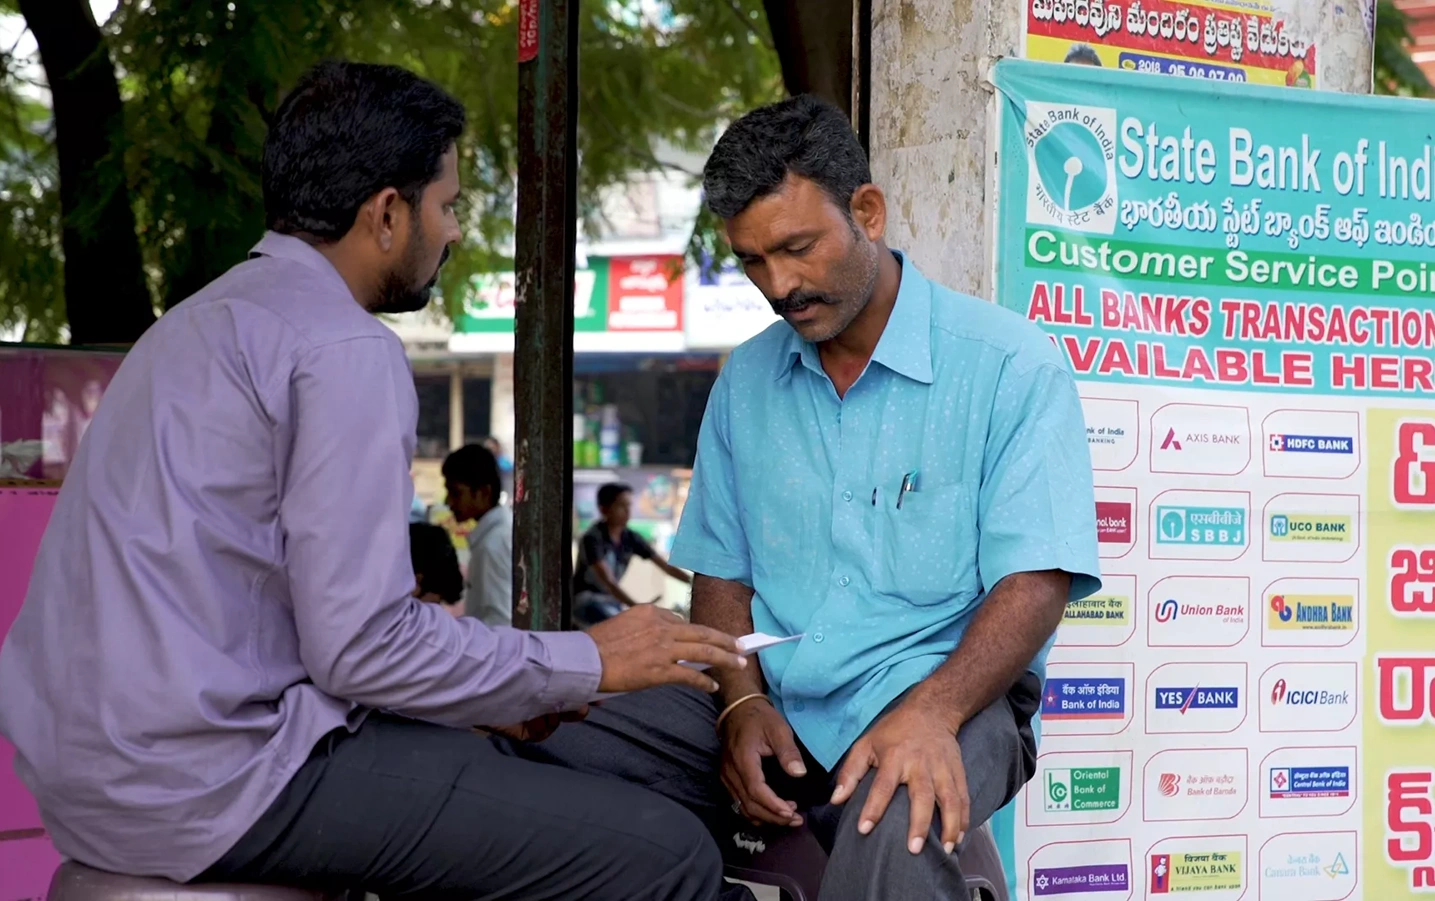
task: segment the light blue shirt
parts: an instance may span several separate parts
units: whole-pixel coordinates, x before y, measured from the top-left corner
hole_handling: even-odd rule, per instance
[[[713,389],[702,427],[691,490],[672,552],[673,565],[752,586],[755,629],[778,635],[806,633],[801,641],[764,651],[761,661],[773,698],[809,750],[829,770],[891,701],[933,672],[951,654],[987,592],[1010,573],[1058,569],[1074,574],[1071,598],[1086,597],[1100,587],[1092,473],[1081,404],[1072,375],[1056,348],[1036,326],[1005,309],[933,284],[905,259],[895,308],[865,372],[840,400],[815,350],[782,321],[735,350]],[[1043,678],[1049,641],[1031,666]],[[908,473],[916,485],[897,500]]]

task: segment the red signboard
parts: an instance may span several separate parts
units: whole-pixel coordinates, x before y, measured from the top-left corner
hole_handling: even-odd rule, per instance
[[[609,332],[637,331],[658,332],[677,332],[682,330],[683,292],[681,258],[676,256],[655,256],[651,257],[616,257],[610,259],[608,327]]]
[[[539,46],[539,0],[520,0],[518,26],[518,63],[525,63],[537,57]]]

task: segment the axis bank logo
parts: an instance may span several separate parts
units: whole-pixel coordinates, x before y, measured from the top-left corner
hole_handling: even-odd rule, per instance
[[[1196,447],[1240,447],[1244,441],[1244,436],[1238,433],[1201,433],[1191,432],[1181,436],[1174,427],[1168,429],[1160,445],[1160,451],[1184,451],[1186,444]]]

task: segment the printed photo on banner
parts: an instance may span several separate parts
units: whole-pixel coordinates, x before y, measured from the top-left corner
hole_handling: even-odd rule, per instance
[[[1234,0],[1220,3],[1207,0],[1131,0],[1127,3],[1098,0],[1027,0],[1024,56],[1029,59],[1213,81],[1246,82],[1304,88],[1316,88],[1316,55],[1314,42],[1291,32],[1272,4],[1263,0]]]

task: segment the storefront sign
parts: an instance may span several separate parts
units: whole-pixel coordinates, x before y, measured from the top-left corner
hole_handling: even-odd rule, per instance
[[[1084,400],[1101,507],[1121,494],[1133,513],[1131,537],[1111,526],[1102,546],[1114,588],[1144,602],[1141,628],[1125,643],[1091,641],[1089,625],[1062,625],[1051,667],[1134,665],[1142,726],[1108,733],[1085,727],[1079,741],[1052,725],[1042,756],[1131,754],[1147,764],[1143,783],[1159,793],[1093,838],[1088,825],[1032,815],[1046,786],[1028,787],[1028,823],[1016,830],[1014,854],[1029,898],[1049,894],[1055,849],[1105,862],[1113,839],[1131,842],[1149,893],[1190,892],[1235,901],[1259,881],[1261,896],[1318,900],[1406,898],[1435,891],[1435,421],[1435,106],[1419,101],[1279,90],[1011,60],[996,67],[1000,159],[995,281],[998,302],[1044,327],[1075,373]],[[1216,732],[1222,747],[1259,749],[1255,765],[1203,772]],[[1199,843],[1181,836],[1190,808],[1220,817],[1229,837]],[[1197,803],[1186,787],[1219,784],[1225,798],[1252,799],[1238,809]],[[1118,432],[1131,446],[1098,447],[1094,437]]]
[[[646,257],[589,257],[589,267],[575,272],[575,351],[674,352],[683,350],[683,286],[681,256],[663,255]],[[510,272],[475,275],[448,347],[451,351],[465,353],[512,353],[515,303],[515,275]]]
[[[715,271],[707,266],[690,278],[686,287],[686,320],[687,344],[690,349],[731,349],[755,336],[778,320],[766,298],[738,267],[730,265]]]
[[[1290,33],[1269,0],[1027,0],[1024,55],[1029,59],[1189,77],[1206,80],[1243,82],[1311,88],[1316,86],[1316,46],[1305,37]]]

